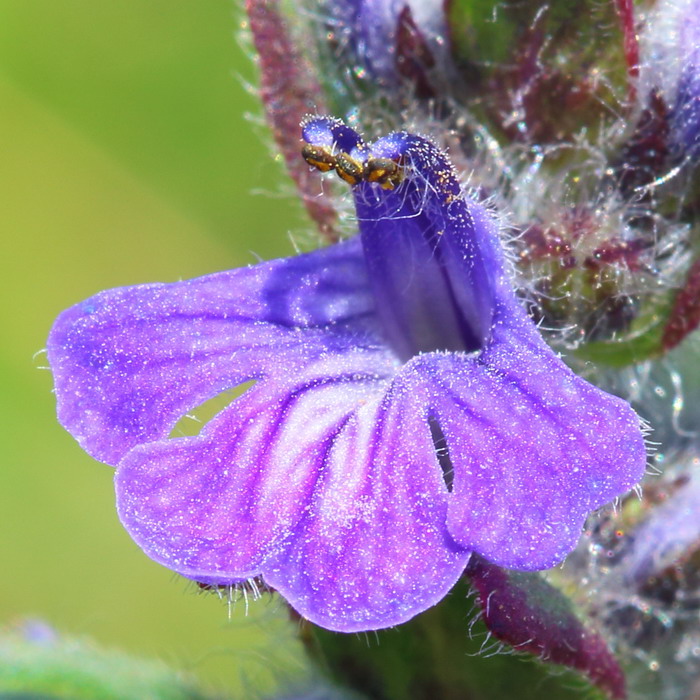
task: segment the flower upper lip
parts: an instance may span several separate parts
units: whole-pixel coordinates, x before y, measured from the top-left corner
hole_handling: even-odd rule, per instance
[[[341,631],[374,629],[401,623],[443,598],[461,574],[472,550],[505,567],[536,570],[557,564],[574,546],[587,513],[634,486],[645,466],[645,449],[638,418],[624,401],[600,391],[572,373],[545,344],[514,293],[493,219],[479,203],[466,198],[445,156],[430,142],[402,131],[366,145],[357,134],[337,120],[318,118],[304,123],[304,140],[312,146],[345,152],[362,163],[369,157],[401,162],[402,176],[387,189],[361,175],[353,187],[361,236],[312,253],[183,282],[109,290],[61,314],[47,343],[61,420],[93,456],[115,465],[119,515],[128,531],[149,556],[177,572],[206,584],[230,584],[259,574],[312,622]],[[178,418],[208,398],[251,379],[256,383],[208,423],[197,437],[167,439]]]

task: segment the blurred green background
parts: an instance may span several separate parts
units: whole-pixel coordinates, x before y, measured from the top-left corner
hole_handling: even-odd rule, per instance
[[[249,698],[252,689],[270,689],[276,678],[301,672],[301,656],[283,608],[274,598],[235,607],[229,620],[224,602],[201,593],[146,558],[121,528],[114,510],[111,469],[90,459],[56,423],[51,379],[42,350],[51,322],[61,310],[104,288],[150,281],[173,281],[292,252],[291,236],[304,237],[308,228],[285,175],[265,142],[265,129],[251,124],[245,113],[260,116],[260,107],[243,85],[256,78],[253,63],[239,42],[243,10],[232,0],[200,0],[178,3],[161,0],[0,0],[0,219],[2,227],[2,284],[0,364],[2,371],[2,480],[0,484],[2,587],[0,624],[26,616],[40,617],[66,633],[91,636],[104,645],[154,657],[193,672],[212,687]]]

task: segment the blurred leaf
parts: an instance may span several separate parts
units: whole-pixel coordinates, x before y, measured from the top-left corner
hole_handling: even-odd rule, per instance
[[[103,650],[90,641],[66,638],[43,634],[42,639],[36,640],[19,630],[0,632],[0,698],[13,694],[17,697],[34,698],[44,696],[58,700],[133,700],[137,698],[147,700],[206,700],[206,696],[198,689],[192,679],[170,668],[164,663],[128,656],[123,653]]]
[[[237,73],[244,72],[250,80],[254,78],[252,64],[237,44],[236,32],[240,26],[230,3],[224,0],[205,0],[195,3],[127,0],[117,3],[87,3],[77,0],[54,3],[44,0],[0,1],[0,74],[107,150],[138,177],[153,184],[154,189],[221,236],[255,235],[267,226],[271,216],[278,222],[277,235],[285,234],[285,226],[301,224],[300,209],[289,186],[289,197],[271,210],[268,197],[243,202],[238,194],[261,188],[275,194],[282,174],[259,139],[251,136],[252,126],[245,117],[246,111],[261,112],[256,98],[247,92]]]
[[[663,353],[662,341],[672,301],[667,294],[654,309],[648,310],[637,317],[628,332],[623,336],[614,341],[596,341],[584,344],[577,349],[574,354],[580,359],[609,367],[620,368],[658,357]]]

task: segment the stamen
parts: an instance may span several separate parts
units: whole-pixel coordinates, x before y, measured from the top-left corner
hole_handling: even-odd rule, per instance
[[[340,178],[351,185],[356,185],[365,178],[365,168],[363,163],[353,158],[345,152],[341,152],[336,157],[335,169]]]
[[[322,172],[327,172],[336,167],[336,158],[329,150],[321,146],[317,146],[304,142],[302,148],[301,155],[309,165],[316,168]]]
[[[358,185],[362,181],[379,184],[383,189],[392,190],[404,180],[404,169],[400,161],[383,157],[369,157],[363,162],[344,151],[334,154],[332,150],[325,146],[314,145],[304,141],[300,152],[307,163],[322,172],[328,172],[334,169],[340,178],[352,186]]]
[[[404,177],[404,173],[403,169],[398,162],[389,158],[378,157],[368,159],[365,166],[365,180],[368,182],[378,182],[383,189],[392,189],[402,181]]]

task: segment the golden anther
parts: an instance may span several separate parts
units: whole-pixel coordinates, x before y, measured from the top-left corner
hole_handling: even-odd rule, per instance
[[[397,162],[388,158],[370,158],[365,165],[365,179],[369,182],[375,182],[385,189],[392,189],[402,181],[403,177],[403,170]]]
[[[335,168],[338,175],[346,182],[352,185],[358,184],[364,177],[364,167],[362,163],[354,159],[348,154],[344,152],[340,152],[336,157],[335,162]]]
[[[302,156],[308,164],[316,168],[322,172],[327,172],[336,167],[336,158],[326,147],[317,146],[304,142],[301,152]]]

